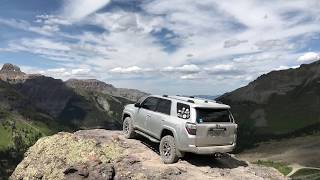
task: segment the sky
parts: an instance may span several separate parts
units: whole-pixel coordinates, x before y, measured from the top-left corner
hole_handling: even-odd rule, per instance
[[[199,94],[216,95],[231,91],[247,84],[261,75],[271,71],[298,67],[302,64],[309,63],[320,59],[320,1],[316,0],[265,1],[253,0],[230,0],[226,1],[210,0],[79,0],[0,0],[0,65],[4,63],[12,63],[20,66],[22,70],[28,73],[38,73],[66,80],[72,78],[95,78],[118,87],[133,88],[156,94]]]

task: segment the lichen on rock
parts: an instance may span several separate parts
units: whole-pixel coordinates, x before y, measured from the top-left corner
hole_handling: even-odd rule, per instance
[[[214,159],[209,156],[202,156],[191,154],[187,155],[177,163],[168,165],[161,162],[159,155],[156,150],[158,145],[149,142],[145,139],[137,137],[137,139],[127,139],[118,131],[114,131],[98,129],[76,131],[74,134],[66,133],[59,133],[53,136],[40,139],[35,145],[28,150],[23,161],[17,167],[11,177],[12,180],[47,179],[89,179],[99,180],[112,179],[122,180],[163,179],[188,180],[201,179],[219,179],[223,180],[236,179],[256,180],[267,179],[277,179],[281,180],[286,178],[275,169],[268,167],[262,167],[241,161],[231,157],[227,158],[218,158]]]
[[[91,169],[91,174],[83,175],[98,177],[109,177],[111,173],[113,175],[111,162],[120,156],[122,149],[116,142],[106,144],[102,144],[94,139],[87,139],[68,133],[58,133],[57,135],[42,138],[26,152],[24,160],[18,165],[11,177],[11,179],[60,179],[65,179],[68,175],[70,178],[70,172],[66,173],[68,169],[72,168],[76,169],[72,173],[77,172],[79,176],[83,176],[82,172],[86,169]],[[98,168],[103,169],[108,169],[105,171],[99,171]],[[109,172],[108,176],[102,172]]]

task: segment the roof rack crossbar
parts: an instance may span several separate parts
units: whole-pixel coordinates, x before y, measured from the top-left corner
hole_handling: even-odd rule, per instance
[[[187,100],[174,97],[170,96],[170,98],[177,100],[178,100],[191,103],[196,103],[194,101],[189,99]],[[184,96],[180,96],[178,97],[182,97]]]
[[[192,100],[187,100],[187,102],[194,103],[196,103]]]

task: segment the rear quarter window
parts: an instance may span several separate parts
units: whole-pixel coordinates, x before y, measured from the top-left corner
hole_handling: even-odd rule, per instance
[[[180,118],[185,119],[189,119],[190,117],[190,106],[186,104],[181,103],[177,103],[177,116]]]

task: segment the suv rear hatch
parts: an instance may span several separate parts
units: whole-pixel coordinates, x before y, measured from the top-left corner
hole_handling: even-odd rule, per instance
[[[197,147],[220,146],[225,145],[229,145],[233,144],[236,140],[237,126],[234,122],[233,117],[229,109],[220,109],[200,108],[196,108],[196,122],[197,120],[196,129],[196,135],[195,144]]]

